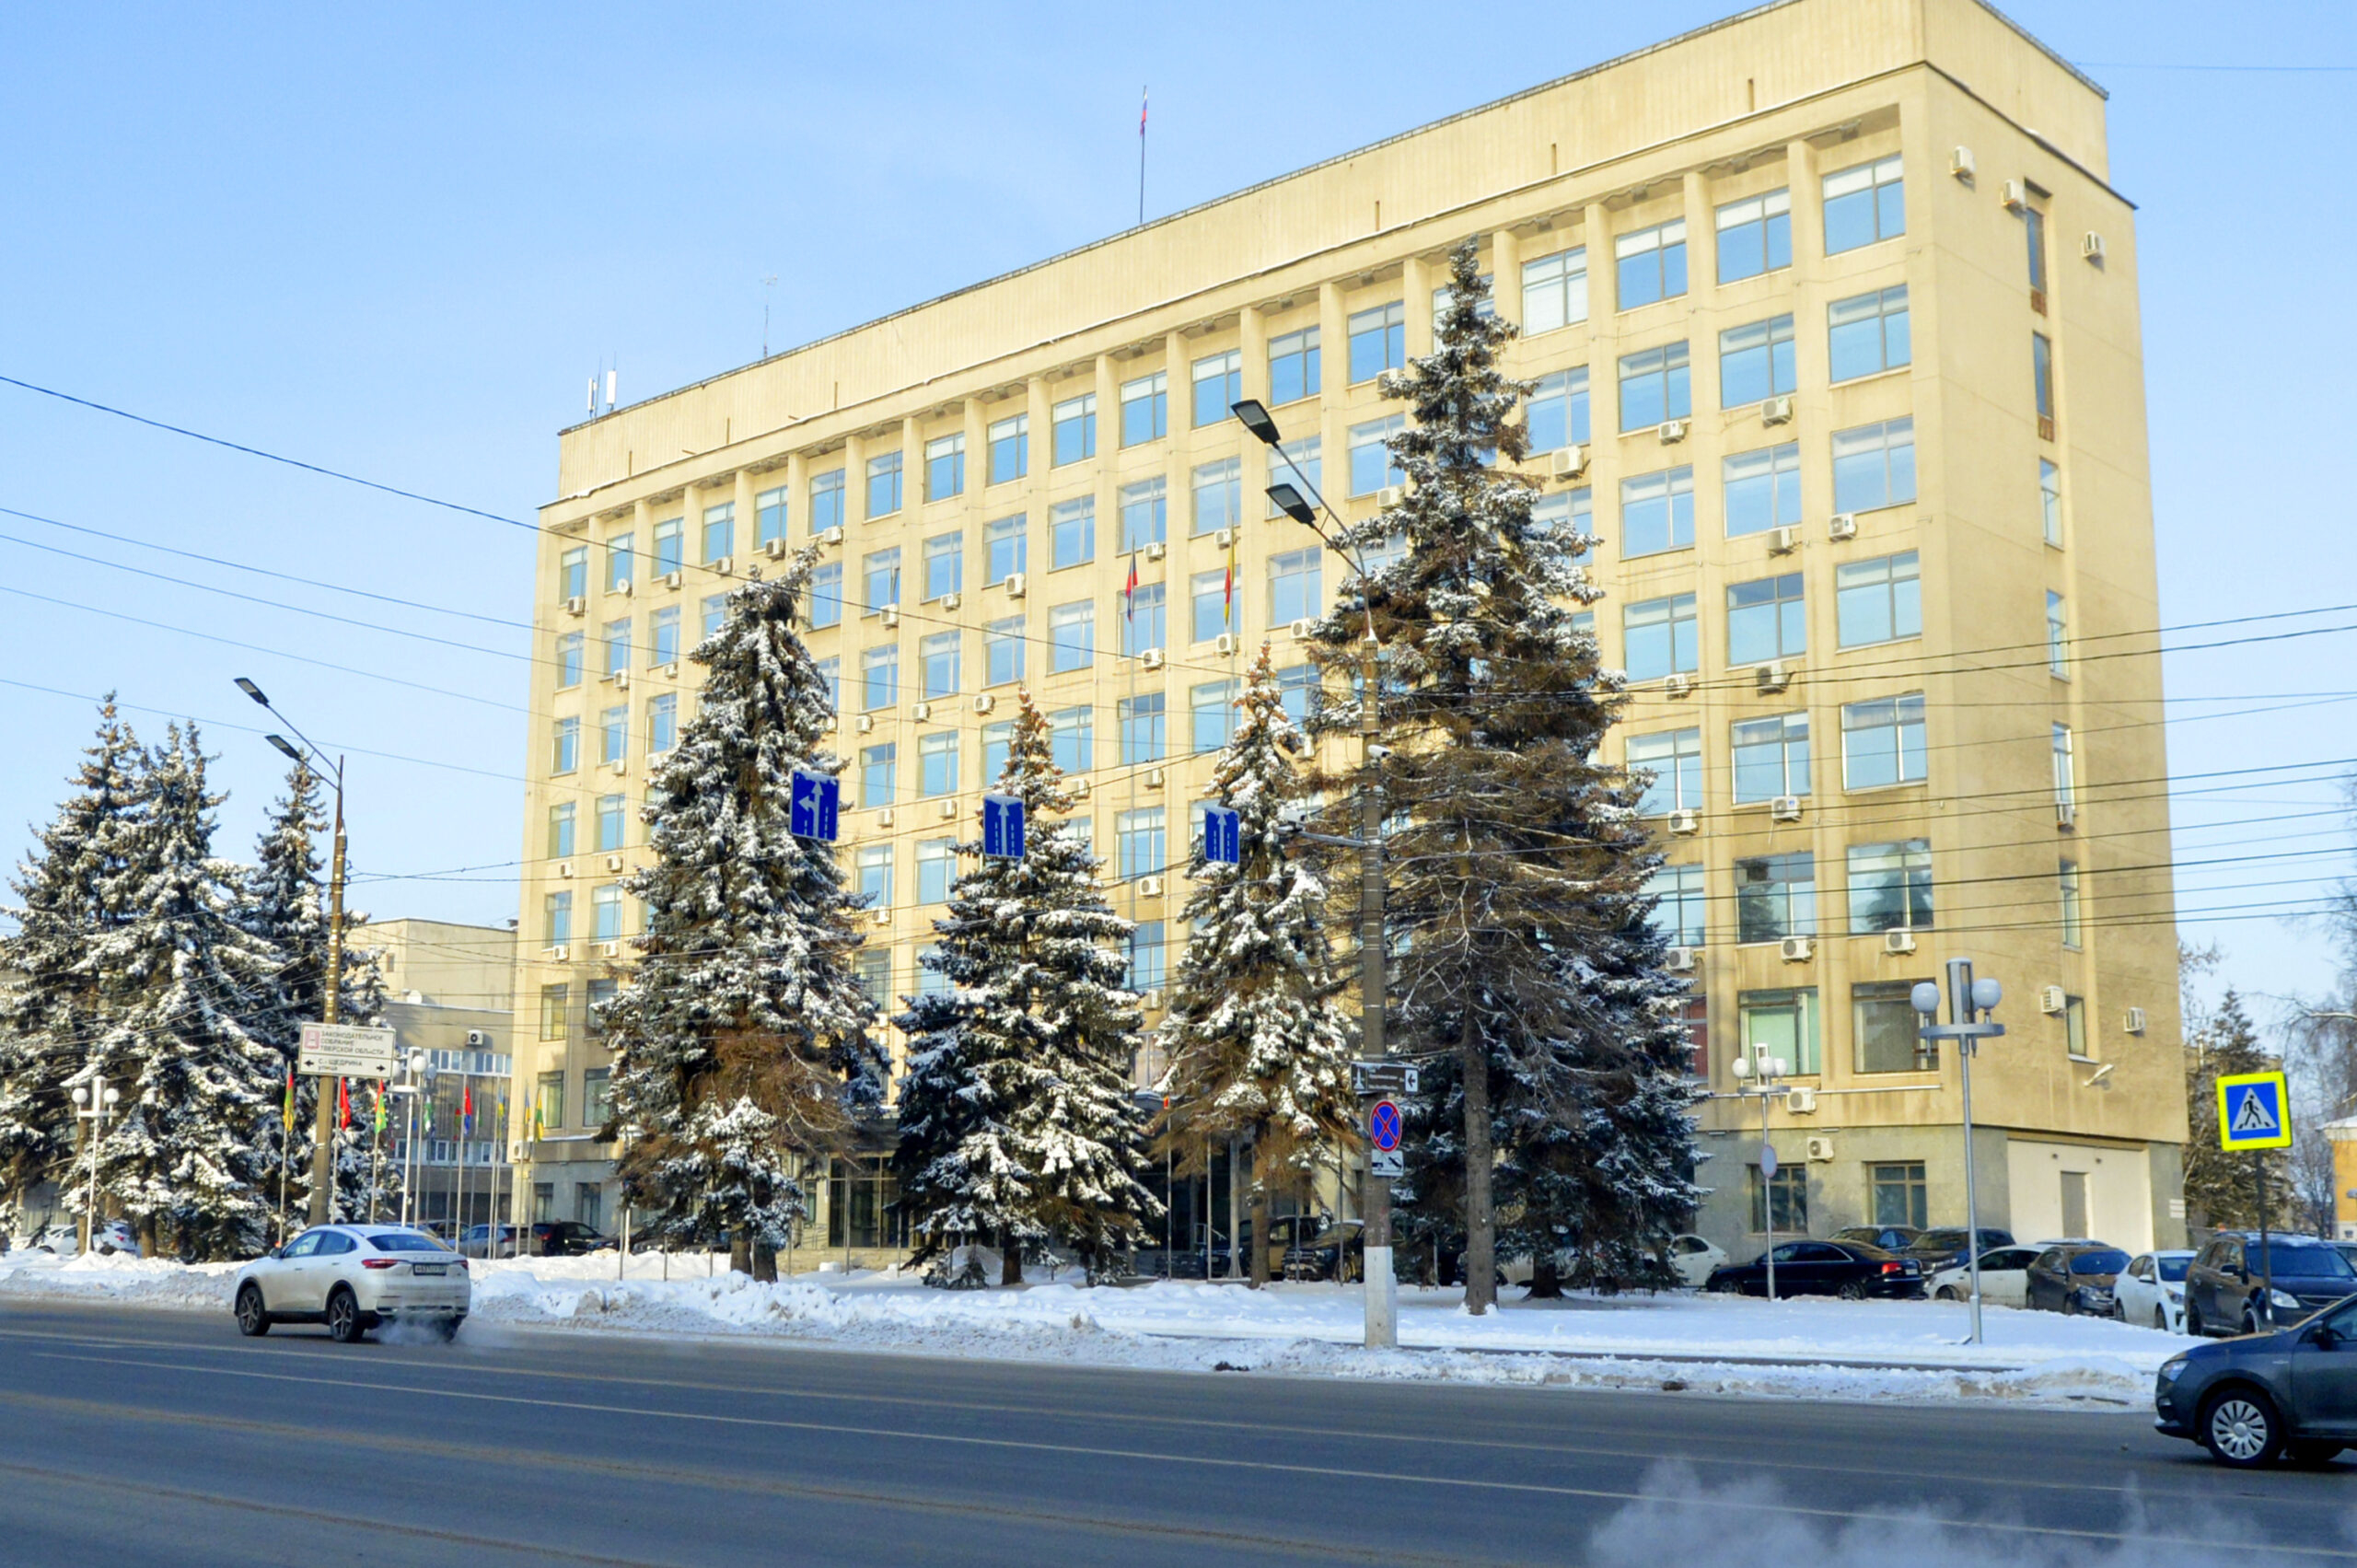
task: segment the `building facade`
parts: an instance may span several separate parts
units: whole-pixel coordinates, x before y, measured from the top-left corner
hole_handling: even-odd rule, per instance
[[[386,1157],[408,1173],[414,1218],[430,1222],[490,1223],[516,1213],[517,1175],[510,1127],[515,1091],[513,992],[517,935],[516,930],[397,918],[353,927],[346,939],[353,949],[375,952],[387,992],[382,1023],[396,1031],[400,1059],[423,1051],[431,1078],[427,1093],[413,1106],[399,1096],[386,1139]]]
[[[730,584],[814,541],[822,550],[811,643],[839,691],[846,867],[876,902],[868,972],[879,997],[908,993],[1021,684],[1050,715],[1120,909],[1140,922],[1132,975],[1151,1004],[1178,945],[1190,819],[1246,661],[1268,639],[1302,709],[1315,686],[1295,627],[1332,603],[1343,572],[1263,494],[1285,471],[1226,412],[1243,396],[1270,406],[1302,469],[1354,520],[1397,482],[1380,444],[1402,415],[1375,377],[1429,347],[1446,250],[1478,236],[1529,401],[1540,504],[1596,535],[1595,634],[1631,691],[1615,748],[1655,777],[1645,806],[1668,853],[1661,915],[1689,970],[1710,1200],[1698,1226],[1733,1250],[1860,1222],[1963,1223],[1959,1064],[1917,1059],[1907,990],[1963,953],[2008,986],[2007,1033],[1975,1066],[1981,1222],[2142,1246],[2182,1238],[2177,1178],[2185,1128],[2132,208],[2107,182],[2103,91],[1979,0],[1786,0],[564,431],[533,590],[540,651],[524,857],[518,1084],[560,1086],[529,1179],[582,1193],[611,1173],[589,1114],[607,1060],[583,1018],[627,962],[637,919],[618,881],[645,857],[642,780],[694,700],[693,646]],[[1757,1044],[1793,1070],[1767,1118],[1782,1171],[1759,1177],[1759,1098],[1736,1099],[1736,1054]],[[857,1172],[828,1222],[860,1245],[889,1241],[880,1183],[857,1221]]]

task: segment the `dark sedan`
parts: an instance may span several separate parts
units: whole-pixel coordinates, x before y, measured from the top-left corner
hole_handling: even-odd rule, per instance
[[[2165,1434],[2201,1443],[2219,1462],[2238,1468],[2264,1467],[2287,1455],[2296,1463],[2323,1465],[2357,1440],[2357,1298],[2323,1310],[2284,1329],[2199,1346],[2170,1359],[2158,1371],[2154,1400],[2157,1428]]]
[[[1901,1225],[1852,1226],[1836,1231],[1832,1239],[1838,1242],[1856,1242],[1878,1247],[1895,1253],[1905,1253],[1924,1234],[1919,1227]]]
[[[2189,1268],[2186,1282],[2186,1331],[2193,1335],[2250,1333],[2293,1320],[2357,1293],[2357,1270],[2330,1244],[2309,1237],[2273,1236],[2264,1249],[2254,1233],[2221,1232],[2204,1247]],[[2272,1299],[2264,1300],[2271,1276]]]
[[[1845,1299],[1920,1297],[1923,1292],[1923,1273],[1919,1260],[1864,1243],[1806,1240],[1781,1244],[1773,1249],[1776,1294],[1779,1297],[1806,1295],[1838,1295]],[[1767,1253],[1747,1264],[1727,1264],[1712,1272],[1705,1288],[1711,1291],[1758,1295],[1767,1295]]]
[[[1939,1270],[1967,1262],[1967,1228],[1946,1227],[1923,1231],[1903,1252],[1918,1260],[1926,1278]],[[1979,1250],[1984,1253],[1993,1249],[2012,1247],[2015,1243],[2011,1232],[1996,1227],[1980,1227],[1977,1233],[1980,1238]]]
[[[2119,1275],[2131,1261],[2126,1251],[2100,1244],[2074,1244],[2046,1249],[2029,1267],[2026,1278],[2026,1304],[2029,1308],[2077,1315],[2112,1316],[2115,1286]]]

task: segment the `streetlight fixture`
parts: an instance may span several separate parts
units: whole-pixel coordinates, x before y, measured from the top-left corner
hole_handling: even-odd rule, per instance
[[[1972,959],[1959,957],[1947,961],[1949,1024],[1935,1023],[1942,999],[1940,983],[1927,981],[1913,986],[1910,1001],[1922,1017],[1920,1059],[1935,1067],[1940,1040],[1956,1040],[1961,1074],[1963,1148],[1968,1210],[1967,1255],[1970,1283],[1970,1343],[1982,1343],[1980,1254],[1981,1245],[1978,1225],[1971,1101],[1971,1064],[1980,1040],[2003,1036],[2006,1028],[1987,1016],[2003,1000],[2003,984],[1994,978],[1974,979]]]
[[[1767,1043],[1754,1041],[1746,1051],[1738,1051],[1730,1067],[1738,1083],[1737,1095],[1756,1093],[1759,1098],[1762,1137],[1760,1159],[1764,1228],[1768,1241],[1764,1256],[1767,1298],[1771,1304],[1775,1299],[1774,1240],[1773,1182],[1778,1167],[1777,1156],[1770,1141],[1769,1100],[1781,1092],[1781,1082],[1792,1072],[1790,1060],[1771,1054]]]
[[[91,1123],[86,1133],[88,1169],[81,1254],[87,1258],[94,1249],[99,1144],[105,1121],[120,1102],[120,1089],[110,1085],[94,1094],[91,1084],[75,1084],[71,1092],[77,1120]]]

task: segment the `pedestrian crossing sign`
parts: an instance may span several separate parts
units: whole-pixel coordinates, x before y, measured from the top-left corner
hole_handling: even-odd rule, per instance
[[[2287,1147],[2292,1142],[2285,1076],[2279,1071],[2219,1076],[2216,1082],[2219,1103],[2219,1129],[2221,1148],[2229,1151]]]

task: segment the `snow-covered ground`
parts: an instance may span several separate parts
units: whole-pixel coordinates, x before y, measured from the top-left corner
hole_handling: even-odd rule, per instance
[[[1015,1290],[937,1291],[893,1272],[807,1272],[772,1286],[706,1269],[702,1256],[670,1259],[640,1255],[623,1281],[612,1256],[478,1263],[470,1336],[503,1328],[765,1338],[853,1349],[1110,1365],[1578,1387],[1618,1387],[1818,1398],[1923,1400],[1982,1398],[2025,1402],[2142,1408],[2157,1365],[2192,1341],[2107,1321],[1989,1307],[1984,1346],[1965,1345],[1966,1307],[1946,1304],[1754,1299],[1683,1294],[1507,1304],[1492,1316],[1468,1317],[1456,1292],[1402,1288],[1399,1352],[1369,1352],[1359,1346],[1361,1302],[1356,1288],[1283,1283],[1255,1293],[1235,1285],[1176,1282],[1089,1289],[1065,1280]],[[68,1298],[227,1313],[233,1267],[110,1258],[70,1260],[17,1253],[0,1260],[0,1298]]]

